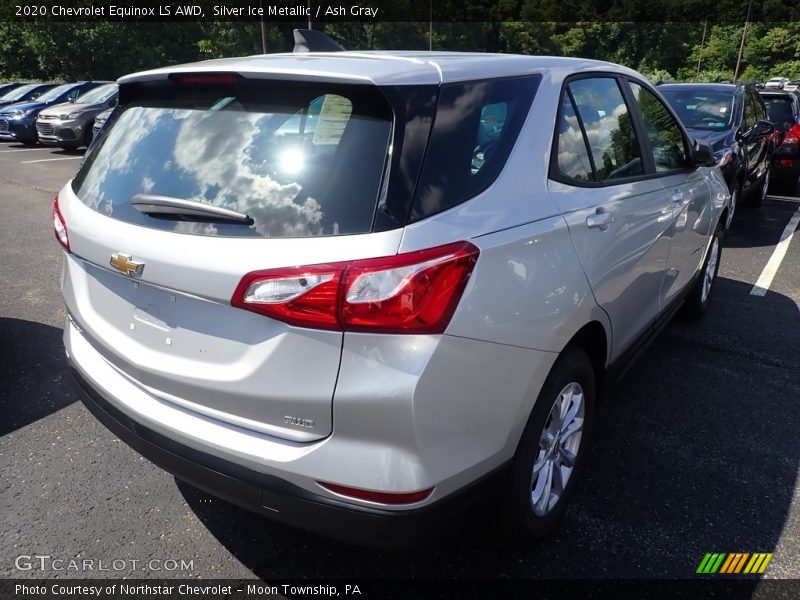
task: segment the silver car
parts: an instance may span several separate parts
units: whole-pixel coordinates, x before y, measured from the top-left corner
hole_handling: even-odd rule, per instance
[[[65,148],[77,148],[83,146],[89,146],[94,134],[93,126],[95,122],[95,117],[116,105],[118,92],[116,84],[110,83],[91,90],[79,98],[77,102],[60,104],[42,110],[37,117],[36,124],[39,142],[44,145],[53,145]]]
[[[68,314],[64,340],[71,370],[85,404],[109,429],[151,461],[200,488],[278,520],[330,536],[388,545],[413,542],[486,501],[495,503],[505,532],[534,539],[551,532],[568,504],[585,459],[599,391],[678,308],[699,316],[708,306],[718,268],[729,193],[707,145],[691,139],[654,87],[636,71],[599,61],[529,56],[402,52],[362,53],[342,52],[256,56],[169,67],[121,78],[119,115],[54,201],[53,225],[64,252],[62,291]]]

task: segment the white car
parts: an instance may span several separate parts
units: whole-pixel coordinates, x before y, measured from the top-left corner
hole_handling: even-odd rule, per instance
[[[488,498],[497,504],[503,528],[510,533],[536,539],[553,530],[566,507],[585,459],[598,392],[682,305],[697,316],[708,307],[721,257],[721,237],[730,195],[707,143],[693,142],[656,89],[639,73],[617,65],[585,59],[439,52],[311,53],[224,59],[133,74],[120,79],[119,113],[54,201],[53,223],[64,252],[62,291],[68,314],[64,342],[75,380],[86,406],[122,440],[178,477],[274,519],[333,536],[392,546],[437,532],[466,507]]]
[[[785,89],[785,86],[790,82],[789,78],[781,77],[775,77],[768,80],[765,84],[765,88],[772,88]]]

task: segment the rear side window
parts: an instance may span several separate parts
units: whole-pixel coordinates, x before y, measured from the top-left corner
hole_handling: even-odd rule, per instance
[[[754,97],[755,96],[745,89],[745,131],[750,130],[756,122],[764,118],[762,109]]]
[[[557,154],[557,164],[560,172],[570,178],[580,181],[594,181],[595,179],[589,151],[578,118],[571,100],[568,94],[563,94],[562,98],[560,127]]]
[[[72,188],[85,204],[112,217],[148,227],[209,236],[299,237],[364,233],[370,231],[383,175],[392,126],[392,108],[375,86],[279,82],[256,82],[219,86],[165,84],[128,102],[74,179]],[[212,218],[142,214],[129,201],[136,194],[156,195],[210,204],[249,215],[252,225],[221,222]]]
[[[524,123],[540,79],[539,75],[522,77],[475,81],[443,85],[440,92],[430,139],[415,196],[410,220],[415,221],[432,215],[457,205],[475,196],[489,187],[502,171]]]
[[[643,174],[644,172],[639,146],[628,110],[616,80],[611,78],[592,78],[573,81],[569,87],[584,126],[595,166],[597,181],[603,181],[629,177]]]

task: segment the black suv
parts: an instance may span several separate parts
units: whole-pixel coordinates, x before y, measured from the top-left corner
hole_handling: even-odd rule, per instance
[[[775,154],[772,169],[774,182],[785,191],[791,194],[800,193],[800,92],[795,91],[773,90],[760,90],[761,97],[765,103],[770,120],[774,123],[780,135],[780,144]]]
[[[752,204],[760,204],[766,195],[769,182],[771,162],[777,144],[774,137],[775,127],[768,119],[765,104],[753,86],[744,84],[687,83],[683,84],[662,84],[657,88],[682,120],[691,135],[697,139],[706,141],[712,145],[717,163],[721,168],[731,193],[731,208],[727,219],[726,228],[730,227],[737,202],[745,193]]]

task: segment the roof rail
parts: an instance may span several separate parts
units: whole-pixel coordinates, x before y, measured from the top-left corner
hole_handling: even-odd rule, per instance
[[[294,44],[293,51],[295,53],[324,52],[333,52],[344,51],[344,48],[334,40],[320,31],[309,29],[293,29]]]

